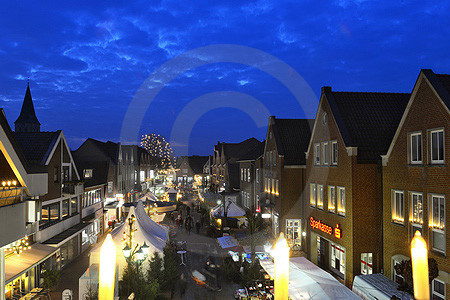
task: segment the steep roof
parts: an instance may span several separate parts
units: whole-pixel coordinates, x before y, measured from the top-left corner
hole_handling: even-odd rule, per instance
[[[82,157],[78,156],[76,151],[71,151],[79,174],[81,178],[85,183],[85,187],[96,186],[102,184],[106,184],[108,180],[109,162],[107,161],[88,161],[83,159]],[[92,169],[93,173],[92,178],[84,178],[84,169]]]
[[[99,141],[88,137],[88,141],[90,141],[95,145],[107,156],[115,163],[117,163],[118,159],[119,148],[119,144],[109,141],[105,142]]]
[[[30,89],[30,85],[28,83],[27,87],[26,92],[19,117],[17,119],[14,123],[31,123],[40,125],[40,124],[36,116],[36,115],[33,103]]]
[[[436,74],[431,70],[425,69],[421,71],[426,75],[426,76],[437,92],[447,107],[448,108],[450,109],[450,75],[448,74]]]
[[[14,132],[15,139],[20,146],[25,157],[30,165],[36,165],[34,166],[44,165],[47,159],[54,147],[57,140],[61,133],[61,130],[53,132]]]
[[[263,155],[265,146],[265,141],[262,141],[261,143],[249,151],[239,159],[242,161],[255,160]]]
[[[257,147],[259,147],[262,143],[255,138],[252,137],[239,143],[222,143],[223,150],[224,154],[228,161],[232,161],[230,162],[237,161],[242,159],[247,156],[246,155],[252,151]]]
[[[330,87],[323,90],[330,106],[340,132],[347,147],[358,147],[357,157],[359,162],[374,162],[383,154],[385,154],[389,147],[406,107],[410,97],[410,93],[389,93],[367,92],[332,92]]]
[[[191,169],[193,170],[194,174],[202,174],[204,165],[205,165],[209,158],[209,156],[199,156],[193,155],[195,156],[189,156],[188,158],[188,162]]]
[[[272,126],[277,147],[278,153],[284,156],[284,165],[302,165],[306,164],[306,160],[305,153],[307,150],[311,136],[311,132],[314,125],[314,119],[278,119],[273,117],[274,124]]]

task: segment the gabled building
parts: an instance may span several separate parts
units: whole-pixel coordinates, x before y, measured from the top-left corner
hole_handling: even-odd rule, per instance
[[[278,236],[280,232],[284,232],[290,245],[302,245],[301,234],[304,230],[305,225],[303,221],[303,193],[306,179],[305,174],[306,162],[305,155],[311,135],[311,129],[315,120],[303,119],[281,119],[271,116],[269,121],[263,157],[263,180],[264,192],[261,199],[261,213],[265,216],[270,217],[271,226],[274,235]]]
[[[214,153],[212,167],[212,184],[214,185],[217,192],[226,191],[224,192],[233,193],[239,191],[240,180],[239,179],[239,165],[238,161],[244,157],[248,153],[252,151],[257,147],[261,145],[261,142],[254,138],[250,138],[239,143],[230,143],[218,142],[218,144],[214,146]]]
[[[262,160],[262,156],[264,151],[265,141],[263,141],[260,145],[256,147],[239,160],[240,172],[240,205],[245,208],[251,210],[256,213],[256,212],[260,212],[260,199],[262,191],[263,184],[262,183],[262,169],[260,164]]]
[[[383,196],[384,204],[383,221],[384,274],[396,281],[403,281],[402,275],[396,274],[394,267],[399,262],[410,259],[410,242],[415,232],[419,231],[427,242],[429,251],[428,255],[438,263],[439,275],[431,284],[432,299],[447,299],[450,295],[450,237],[448,229],[450,225],[450,180],[450,75],[436,74],[431,70],[421,70],[407,105],[388,151],[383,157]]]
[[[347,286],[351,286],[355,275],[377,273],[383,268],[382,249],[383,234],[382,217],[383,208],[382,189],[381,155],[386,154],[407,105],[410,95],[405,93],[381,93],[335,92],[329,87],[323,87],[310,142],[306,154],[306,170],[307,174],[306,189],[309,201],[305,201],[307,249],[308,258],[314,263],[329,271],[344,282]]]
[[[199,156],[195,155],[193,156],[183,156],[179,157],[177,161],[176,176],[176,183],[183,185],[181,186],[192,185],[194,182],[196,186],[201,186],[203,183],[203,179],[206,175],[204,172],[204,168],[205,164],[207,164],[209,160],[209,156]]]

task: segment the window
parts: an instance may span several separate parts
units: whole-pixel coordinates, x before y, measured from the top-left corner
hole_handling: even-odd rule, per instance
[[[345,188],[343,187],[338,187],[337,204],[337,210],[339,215],[345,216]]]
[[[332,271],[342,278],[344,278],[345,270],[345,248],[333,243],[330,243],[331,251],[331,257],[330,264],[332,268]]]
[[[321,209],[323,209],[323,185],[317,185],[318,192],[317,195],[317,207]]]
[[[60,218],[59,213],[59,209],[60,205],[59,202],[48,205],[42,206],[42,212],[41,225],[49,224],[58,221]]]
[[[245,169],[241,168],[241,181],[245,180],[244,179],[244,170]]]
[[[411,234],[414,235],[417,230],[423,235],[422,229],[423,219],[423,195],[420,193],[413,193],[415,192],[411,193],[411,230]]]
[[[328,165],[329,155],[329,147],[328,142],[324,142],[323,144],[322,142],[322,160],[324,165]]]
[[[251,180],[250,169],[249,167],[247,170],[247,179],[249,183]]]
[[[314,207],[316,206],[316,185],[314,184],[310,184],[310,205]]]
[[[338,147],[337,141],[332,141],[334,142],[331,142],[331,160],[331,164],[333,165],[337,165],[338,163]]]
[[[446,298],[446,294],[445,296],[446,291],[445,284],[443,281],[436,279],[435,278],[432,282],[432,299],[435,300],[445,300]]]
[[[77,200],[79,199],[75,198],[72,198],[71,201],[71,213],[72,215],[76,213],[77,213],[78,209],[78,202]]]
[[[84,178],[92,178],[93,176],[93,169],[84,169]]]
[[[372,259],[372,253],[361,253],[361,274],[365,275],[372,274],[373,270]]]
[[[410,163],[413,164],[418,164],[422,163],[422,137],[421,133],[412,133],[414,134],[410,134],[410,143],[409,141],[410,147]]]
[[[286,238],[290,246],[295,245],[300,245],[301,241],[301,228],[300,223],[301,225],[301,220],[297,219],[287,219],[286,222]]]
[[[444,196],[436,195],[431,195],[431,218],[432,238],[432,248],[440,252],[445,253],[445,246],[446,242],[445,231],[445,200]]]
[[[403,191],[393,191],[392,196],[392,218],[393,222],[401,224],[405,223],[404,222],[404,195]]]
[[[336,190],[334,186],[329,186],[328,189],[328,209],[329,211],[334,213],[336,208]]]
[[[68,217],[69,215],[69,199],[67,199],[62,201],[62,218]]]
[[[277,180],[275,180],[275,188],[274,192],[278,197],[279,193],[279,188],[278,190],[279,186],[279,181]]]
[[[314,161],[315,165],[320,165],[320,144],[315,144],[314,147]]]
[[[255,174],[256,179],[256,183],[259,183],[259,174],[260,170],[261,169],[257,168]]]
[[[58,167],[54,167],[54,181],[55,183],[59,181],[59,174]]]
[[[443,163],[444,161],[444,140],[443,142],[444,136],[444,132],[442,129],[440,130],[431,131],[430,136],[431,134],[431,163]]]

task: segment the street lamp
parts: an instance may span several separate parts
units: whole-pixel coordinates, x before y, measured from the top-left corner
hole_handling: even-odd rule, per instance
[[[131,249],[128,245],[128,244],[124,247],[126,248],[121,249],[123,250],[123,254],[126,259],[128,259],[129,258],[131,253]]]
[[[149,247],[144,240],[144,244],[141,246],[142,252],[143,250],[144,255],[148,256]]]

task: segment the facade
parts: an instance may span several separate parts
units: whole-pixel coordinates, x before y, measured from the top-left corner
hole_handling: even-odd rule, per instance
[[[256,213],[260,211],[260,205],[259,203],[262,190],[262,186],[261,182],[262,178],[261,173],[261,167],[257,165],[257,160],[260,164],[262,158],[261,157],[264,150],[265,142],[262,142],[259,146],[255,148],[239,161],[240,174],[240,205],[244,208],[248,209]]]
[[[271,226],[274,235],[278,236],[280,232],[284,232],[290,245],[302,246],[302,235],[305,225],[303,221],[303,209],[302,204],[304,200],[303,192],[305,184],[305,154],[311,135],[311,129],[313,125],[313,120],[303,119],[280,119],[270,116],[263,158],[263,166],[262,168],[264,192],[261,199],[261,212],[264,217],[270,217]]]
[[[205,165],[209,162],[209,156],[199,156],[196,155],[192,156],[183,156],[179,157],[177,161],[176,176],[176,183],[183,186],[194,186],[198,187],[203,185],[203,179],[209,174],[204,173],[204,169]]]
[[[382,190],[381,155],[386,153],[409,98],[410,94],[333,92],[330,87],[323,87],[322,92],[311,138],[306,154],[306,170],[307,174],[306,189],[309,201],[305,201],[307,249],[308,258],[322,268],[328,270],[343,281],[347,286],[351,286],[354,275],[377,273],[383,268],[382,251]]]
[[[384,220],[383,224],[384,240],[384,274],[396,281],[403,281],[402,277],[395,272],[394,265],[403,260],[410,260],[410,242],[414,234],[418,229],[427,242],[429,250],[429,256],[438,262],[439,275],[431,284],[432,299],[446,299],[450,294],[450,261],[449,257],[450,245],[449,229],[450,201],[450,169],[449,165],[450,157],[450,75],[435,74],[430,70],[421,70],[407,107],[387,154],[383,158],[383,180]]]

